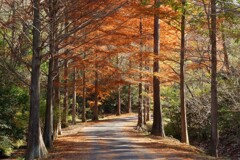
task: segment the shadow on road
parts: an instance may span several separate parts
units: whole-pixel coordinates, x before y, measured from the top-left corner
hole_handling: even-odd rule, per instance
[[[57,140],[55,144],[55,148],[50,151],[50,155],[48,159],[175,159],[173,160],[182,159],[212,159],[204,155],[199,152],[196,148],[185,145],[178,142],[174,140],[168,139],[160,139],[152,136],[148,136],[138,133],[133,129],[137,119],[138,118],[130,116],[132,117],[126,117],[114,119],[103,120],[96,123],[91,122],[91,125],[88,125],[85,127],[78,133],[74,135],[67,135],[62,137]]]

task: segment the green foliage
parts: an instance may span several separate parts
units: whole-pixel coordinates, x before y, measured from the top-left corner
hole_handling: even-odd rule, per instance
[[[26,114],[28,103],[28,96],[25,91],[15,86],[8,86],[4,87],[1,87],[0,92],[0,117],[1,117],[0,121],[1,131],[0,135],[10,135],[20,139],[24,137],[24,130],[26,126],[27,118],[27,114]]]
[[[100,108],[102,111],[102,113],[107,113],[107,114],[111,113],[115,114],[116,113],[117,105],[117,100],[118,94],[117,92],[113,92],[108,98],[102,101],[102,106],[101,104]],[[124,113],[126,113],[128,105],[128,85],[121,87],[121,111]],[[137,86],[132,86],[131,89],[132,103],[132,107],[133,111],[135,111],[137,110],[138,94]]]
[[[40,99],[40,123],[42,123],[43,124],[45,120],[46,105],[46,98],[42,97]],[[41,126],[43,126],[42,124]]]
[[[53,111],[53,115],[54,113],[53,118],[53,123],[56,124],[57,124],[62,113],[62,109],[58,108],[60,107],[54,106]]]
[[[112,113],[112,114],[116,113],[116,109],[117,103],[116,99],[117,97],[117,93],[115,93],[113,94],[105,100],[104,101],[101,106],[100,109],[102,113],[108,114]]]
[[[163,98],[161,102],[162,103],[164,118],[165,118],[164,121],[166,122],[165,127],[165,132],[167,136],[172,136],[175,138],[179,139],[181,138],[180,125],[180,119],[179,100],[179,88],[175,85],[171,86],[162,87],[162,95],[161,95]]]
[[[174,10],[177,11],[181,11],[182,9],[182,3],[181,5],[180,1],[172,0],[165,0],[161,3],[165,3],[163,4],[168,5]]]
[[[150,2],[150,0],[142,0],[141,3],[141,5],[145,6],[149,4]]]
[[[6,155],[4,156],[10,156],[13,150],[12,148],[13,148],[12,142],[13,143],[11,139],[10,141],[10,138],[6,136],[0,136],[0,156]]]
[[[219,80],[219,123],[220,137],[221,145],[226,146],[229,148],[229,154],[233,154],[231,153],[236,151],[230,148],[236,148],[236,146],[240,146],[240,105],[239,107],[240,101],[240,91],[239,76],[239,71],[234,73],[229,74],[223,73],[219,74],[218,78]]]
[[[2,154],[9,155],[11,152],[13,147],[13,143],[20,139],[24,139],[28,121],[29,108],[28,107],[29,105],[28,90],[17,86],[12,82],[15,80],[2,70],[0,70],[0,84],[1,82],[0,89],[0,139],[1,137],[0,144],[0,149],[5,152]]]
[[[124,112],[127,111],[128,103],[128,95],[129,87],[130,86],[126,85],[122,87],[121,92],[121,100],[122,108]],[[133,111],[137,111],[138,105],[138,86],[134,85],[131,85],[131,95],[132,109]],[[143,93],[144,95],[144,92]]]
[[[201,141],[206,140],[209,138],[210,132],[210,117],[209,112],[210,108],[209,104],[209,90],[204,88],[199,88],[203,86],[207,88],[209,86],[205,85],[200,85],[202,86],[196,85],[192,85],[195,86],[194,90],[191,89],[195,97],[191,97],[191,95],[187,89],[186,92],[186,96],[188,97],[186,102],[187,108],[187,113],[188,127],[190,142],[194,140],[195,141]],[[167,136],[172,136],[180,140],[181,138],[181,122],[180,101],[180,97],[179,88],[178,84],[177,84],[170,86],[162,87],[162,101],[163,111],[165,120],[165,132]]]

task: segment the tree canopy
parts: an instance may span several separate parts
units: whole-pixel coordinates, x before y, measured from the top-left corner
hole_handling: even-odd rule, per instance
[[[26,159],[42,158],[47,155],[47,149],[54,147],[53,142],[61,132],[61,128],[78,123],[80,119],[84,122],[91,119],[95,121],[107,114],[117,114],[133,112],[138,113],[138,121],[136,125],[139,130],[148,130],[151,134],[164,137],[171,136],[185,143],[203,147],[211,155],[217,157],[235,157],[239,155],[240,145],[239,134],[240,122],[240,97],[239,93],[240,61],[239,51],[240,27],[239,21],[240,9],[240,0],[234,0],[145,0],[94,0],[41,0],[1,0],[0,5],[0,155],[10,156],[13,148],[21,144],[27,146]]]

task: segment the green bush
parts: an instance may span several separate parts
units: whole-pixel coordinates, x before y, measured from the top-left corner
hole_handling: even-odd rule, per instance
[[[6,156],[10,156],[13,150],[13,146],[12,143],[13,143],[10,139],[9,137],[5,136],[0,136],[0,152],[1,150],[0,155],[0,157]]]
[[[14,83],[14,79],[10,79],[12,78],[7,76],[9,75],[1,70],[0,71],[0,148],[3,155],[9,156],[12,151],[15,142],[22,139],[25,139],[26,131],[27,125],[28,127],[29,104],[29,100],[28,89],[23,87],[19,87]]]

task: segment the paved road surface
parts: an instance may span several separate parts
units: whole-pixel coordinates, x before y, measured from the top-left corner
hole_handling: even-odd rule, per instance
[[[126,118],[121,118],[113,120],[113,121],[101,124],[97,124],[83,129],[84,133],[87,135],[88,139],[92,141],[92,151],[88,158],[89,159],[94,160],[99,159],[103,160],[104,159],[128,159],[126,160],[133,159],[156,159],[161,158],[161,155],[154,153],[153,154],[150,150],[146,149],[142,146],[137,145],[131,138],[128,138],[124,132],[124,128],[126,131],[126,127],[132,127],[134,126],[129,126],[129,122],[134,121],[136,121],[136,118],[132,117],[124,117]]]
[[[66,135],[58,139],[55,145],[56,148],[50,151],[50,155],[48,159],[61,159],[98,160],[107,160],[111,159],[118,160],[143,159],[165,159],[159,154],[155,153],[148,149],[144,148],[144,145],[140,145],[135,142],[137,140],[128,137],[125,129],[133,129],[133,126],[131,122],[136,122],[136,116],[131,116],[129,117],[120,117],[116,119],[107,120],[104,122],[97,123],[92,125],[88,125],[83,128],[78,126],[79,128],[78,130],[77,126],[74,134]]]
[[[116,119],[111,119],[106,121],[85,126],[84,128],[80,125],[73,126],[73,128],[69,130],[71,131],[75,130],[71,134],[67,133],[63,136],[58,139],[55,143],[55,148],[51,150],[48,159],[52,159],[63,160],[67,159],[80,160],[120,160],[143,159],[179,160],[185,159],[192,160],[199,159],[207,159],[200,155],[191,151],[190,152],[182,147],[181,143],[176,144],[170,142],[168,143],[164,142],[160,143],[153,139],[154,140],[149,139],[147,140],[148,144],[144,143],[146,142],[145,136],[129,136],[129,130],[133,129],[133,128],[136,123],[136,117],[131,116],[129,117],[120,117]]]

